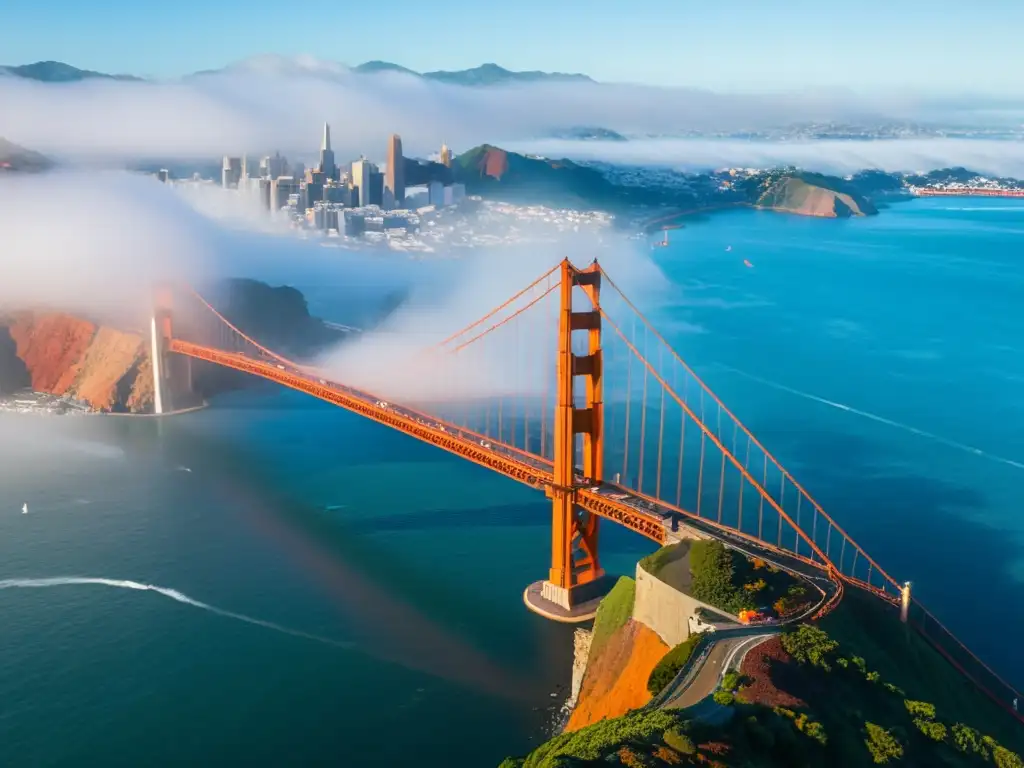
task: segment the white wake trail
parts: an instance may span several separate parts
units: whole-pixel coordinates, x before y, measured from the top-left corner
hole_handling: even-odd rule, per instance
[[[98,585],[122,589],[154,592],[178,602],[207,611],[220,616],[233,619],[269,629],[289,635],[345,649],[351,649],[355,647],[353,643],[340,641],[294,629],[278,624],[216,607],[192,598],[177,590],[133,581],[92,577],[52,577],[48,578],[19,578],[0,580],[0,590],[14,588],[41,588],[76,585]]]
[[[833,401],[760,377],[721,363],[715,363],[718,368],[781,391],[844,411],[945,445],[969,453],[1019,469],[1024,469],[1024,463],[988,452],[970,445],[941,436],[927,431],[840,403]]]

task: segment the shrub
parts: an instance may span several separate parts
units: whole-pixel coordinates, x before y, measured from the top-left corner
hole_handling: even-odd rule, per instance
[[[810,720],[802,730],[807,736],[816,741],[824,747],[827,743],[827,735],[824,726],[819,722]]]
[[[551,768],[558,765],[557,758],[573,758],[584,761],[601,759],[612,748],[625,743],[653,743],[657,735],[680,723],[677,715],[665,710],[635,710],[621,717],[604,720],[577,731],[557,736],[535,750],[523,763],[523,768]]]
[[[755,594],[763,590],[768,586],[764,579],[758,579],[757,581],[745,584],[743,588],[747,593]]]
[[[992,758],[997,768],[1020,768],[1024,767],[1024,762],[1019,755],[1001,746],[997,745],[993,751]]]
[[[830,658],[838,647],[838,643],[830,638],[825,632],[818,628],[807,624],[801,624],[793,631],[788,632],[782,635],[781,640],[783,647],[790,656],[799,663],[819,667],[827,671],[831,671]]]
[[[914,725],[928,738],[939,743],[945,741],[947,734],[947,729],[945,725],[927,718],[919,717],[915,717],[913,720]]]
[[[869,672],[865,675],[866,681],[874,683],[879,682],[880,678],[880,674],[876,671],[871,671],[873,672]]]
[[[743,680],[742,676],[736,672],[730,672],[725,675],[721,684],[721,689],[735,692],[740,686]]]
[[[934,719],[936,715],[936,711],[935,706],[931,703],[907,699],[903,702],[908,713],[912,716],[929,719]]]
[[[620,764],[629,768],[653,768],[654,764],[647,756],[639,753],[628,746],[622,746],[616,753]]]
[[[691,737],[678,727],[664,731],[663,738],[664,743],[676,751],[684,755],[693,755],[696,751],[696,747]]]
[[[888,730],[868,721],[865,725],[867,736],[865,744],[875,764],[885,764],[893,760],[901,758],[904,752],[903,746]]]
[[[973,728],[958,723],[953,725],[952,729],[954,744],[958,750],[964,753],[977,755],[987,757],[987,751],[981,737],[980,733]]]
[[[690,658],[695,648],[702,638],[701,634],[693,634],[685,641],[671,649],[656,665],[649,676],[647,687],[652,696],[656,696],[670,684],[680,670]]]
[[[735,696],[733,692],[725,690],[717,690],[713,696],[713,700],[718,704],[722,706],[732,706],[735,702]]]
[[[682,764],[683,760],[679,753],[665,746],[659,746],[654,751],[652,756],[663,763],[669,765],[677,765]]]
[[[691,592],[694,597],[708,604],[737,615],[743,610],[751,610],[755,608],[754,597],[736,586],[736,558],[741,557],[730,550],[717,540],[700,540],[692,543],[690,551],[690,565],[692,576]]]
[[[890,692],[899,695],[905,695],[905,691],[897,686],[889,682],[883,683],[883,687]]]

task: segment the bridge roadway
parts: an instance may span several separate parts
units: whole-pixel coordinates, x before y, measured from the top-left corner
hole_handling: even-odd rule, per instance
[[[385,402],[372,394],[325,379],[324,373],[312,368],[300,368],[281,361],[270,362],[238,353],[227,352],[173,338],[169,345],[169,351],[207,361],[255,375],[314,396],[386,425],[536,488],[545,489],[551,486],[553,469],[551,461],[408,407]],[[577,504],[583,509],[621,524],[662,545],[688,538],[686,528],[708,535],[749,556],[769,560],[788,571],[801,575],[822,593],[821,605],[829,607],[841,596],[841,583],[823,566],[755,539],[618,484],[603,482],[595,485],[578,473],[577,478]]]

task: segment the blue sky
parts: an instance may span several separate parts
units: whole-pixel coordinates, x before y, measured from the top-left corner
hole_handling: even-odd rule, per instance
[[[170,77],[263,53],[304,54],[354,64],[375,58],[392,61],[418,70],[467,68],[491,60],[509,68],[584,72],[600,80],[708,87],[717,90],[779,90],[841,87],[864,91],[903,88],[941,93],[1019,93],[1024,58],[1016,38],[1024,27],[1024,0],[854,0],[845,3],[826,0],[643,0],[415,0],[390,0],[386,4],[349,0],[173,0],[104,0],[98,4],[76,0],[2,0],[0,10],[0,65],[54,59],[101,71]]]

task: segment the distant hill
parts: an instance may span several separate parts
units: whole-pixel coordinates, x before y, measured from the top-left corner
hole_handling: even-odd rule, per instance
[[[784,172],[777,175],[771,173],[761,183],[759,193],[754,201],[756,207],[804,215],[831,218],[844,218],[877,214],[877,208],[851,185],[836,177],[803,172]]]
[[[0,74],[8,74],[27,79],[50,83],[75,82],[91,79],[102,79],[126,81],[138,81],[142,78],[130,75],[114,75],[88,70],[80,69],[62,62],[52,61],[42,61],[31,64],[16,66],[0,66]]]
[[[421,73],[390,62],[374,60],[353,67],[351,71],[360,74],[401,73],[433,81],[466,86],[484,86],[528,82],[595,82],[584,74],[551,73],[540,71],[511,71],[489,62],[475,68],[455,71],[437,71]],[[0,66],[0,73],[48,83],[76,82],[91,79],[102,79],[126,81],[142,81],[140,77],[123,74],[110,74],[78,68],[62,62],[46,61],[18,66]],[[343,65],[300,57],[293,59],[286,57],[269,56],[252,58],[241,64],[251,64],[248,68],[265,71],[295,71],[337,74],[344,71]],[[222,69],[204,70],[189,76],[214,74],[240,66],[232,65]]]
[[[353,71],[362,74],[374,74],[384,72],[396,72],[415,76],[434,81],[465,86],[485,86],[514,83],[535,82],[594,82],[589,76],[577,73],[569,74],[565,73],[536,71],[511,71],[493,63],[486,63],[471,69],[452,71],[441,70],[422,73],[389,62],[373,61],[353,67]]]
[[[481,145],[457,156],[452,168],[455,179],[465,184],[468,193],[514,201],[559,204],[585,203],[615,208],[621,200],[621,189],[612,184],[600,171],[564,159],[556,160],[526,156],[510,152],[491,145]]]
[[[568,128],[557,129],[550,132],[550,138],[580,141],[611,141],[622,142],[629,141],[626,137],[612,130],[600,127],[580,126],[576,126]]]
[[[52,167],[53,163],[50,159],[39,153],[19,146],[0,137],[0,174],[7,172],[37,172],[46,170]]]

